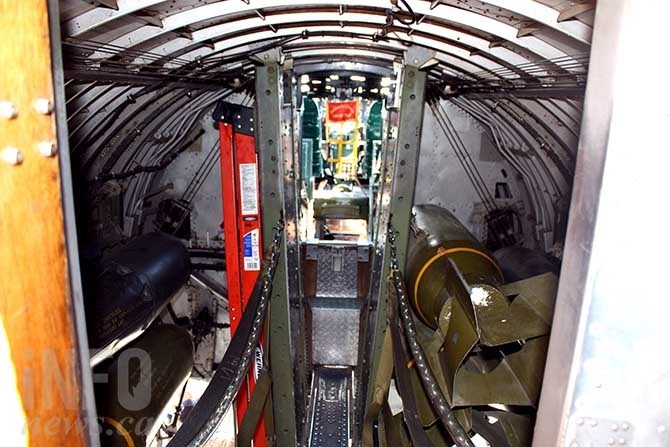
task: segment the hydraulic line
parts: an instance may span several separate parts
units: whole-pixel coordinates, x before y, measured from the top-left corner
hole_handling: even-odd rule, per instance
[[[446,112],[445,113],[441,105],[437,104],[436,106],[441,113],[445,123],[447,126],[447,131],[452,134],[452,139],[456,144],[455,148],[459,146],[462,158],[465,160],[466,165],[469,164],[471,172],[472,172],[475,179],[477,179],[479,185],[490,204],[494,205],[494,199],[490,192],[486,186],[486,183],[464,144],[453,123]]]
[[[523,143],[517,133],[498,121],[503,119],[499,116],[486,113],[485,107],[478,101],[461,99],[452,99],[452,102],[480,121],[486,124],[492,131],[494,136],[499,135],[500,142],[498,146],[502,153],[513,166],[517,166],[518,170],[530,181],[527,190],[534,205],[536,225],[545,231],[551,231],[551,218],[549,205],[543,191],[547,190],[546,179],[537,173],[535,160],[524,157],[518,157],[508,145],[514,145],[521,146]],[[504,141],[509,139],[509,143]]]
[[[225,98],[234,92],[234,90],[230,90],[221,96],[218,96],[207,93],[195,101],[203,100],[198,105],[189,107],[189,109],[196,109],[193,113],[194,118],[190,118],[192,125],[198,122],[200,114],[205,110],[211,106],[212,102]],[[144,193],[150,187],[153,177],[150,173],[140,177],[131,181],[132,182],[128,187],[128,191],[127,195],[132,199],[127,203],[133,203],[133,198]],[[160,124],[157,129],[158,130],[169,124],[170,120],[165,121]],[[184,120],[180,126],[188,120]],[[188,132],[184,132],[184,136],[188,134]],[[154,155],[152,159],[157,158]],[[127,211],[129,214],[131,211]],[[208,159],[207,156],[204,158]]]
[[[570,169],[564,162],[558,154],[534,126],[528,122],[526,118],[520,114],[520,111],[511,106],[514,105],[524,113],[532,117],[532,114],[529,113],[513,101],[505,98],[507,101],[502,100],[498,102],[499,108],[501,108],[514,118],[539,145],[539,147],[546,156],[553,164],[566,182],[571,178],[571,173]],[[560,188],[557,192],[559,196],[563,195]],[[567,146],[562,146],[566,153],[568,152]]]
[[[66,108],[71,105],[78,99],[82,96],[99,86],[97,81],[92,81],[94,82],[90,82],[74,94],[68,97],[66,101]],[[86,107],[86,104],[82,104],[76,111],[71,113],[68,111],[68,115],[66,119],[69,123],[70,118]],[[73,79],[66,84],[74,83],[77,81]],[[113,87],[116,85],[112,82],[111,86]]]
[[[541,208],[540,201],[537,190],[537,180],[520,161],[508,149],[505,136],[499,128],[497,123],[492,121],[486,116],[482,115],[469,104],[463,103],[456,99],[450,99],[453,104],[481,124],[489,129],[490,135],[500,155],[508,161],[511,165],[522,176],[525,187],[530,197],[533,214],[536,216],[544,212]]]
[[[486,113],[500,118],[501,122],[515,129],[517,134],[525,144],[532,154],[537,155],[530,158],[536,166],[536,170],[545,173],[544,184],[545,188],[542,189],[554,194],[560,194],[561,187],[552,172],[551,167],[547,159],[540,150],[539,142],[530,134],[518,117],[514,116],[504,107],[499,107],[498,101],[482,100],[481,105],[486,109]]]
[[[438,124],[447,138],[447,139],[464,171],[480,200],[487,210],[490,211],[492,207],[491,206],[481,190],[481,187],[473,176],[473,174],[462,158],[459,150],[456,145],[452,140],[450,133],[446,130],[446,126],[443,122],[436,109],[431,106],[431,108]]]
[[[127,158],[127,159],[119,171],[124,172],[130,168],[131,164],[142,164],[151,165],[173,152],[180,142],[189,135],[196,125],[202,114],[202,109],[207,108],[211,103],[212,99],[217,93],[206,93],[191,101],[197,104],[191,104],[186,108],[180,110],[186,115],[181,118],[178,124],[174,124],[180,115],[175,113],[169,114],[168,110],[156,116],[150,121],[157,121],[152,130],[148,130],[144,132],[146,135],[133,151],[132,155]],[[166,128],[171,130],[172,135],[169,141],[159,146],[157,150],[152,151],[148,150],[143,150],[146,146],[151,144],[148,140],[156,133],[157,133]],[[143,191],[149,186],[152,176],[145,176],[144,178],[140,178],[127,188],[131,196],[135,195],[137,191]],[[148,129],[148,125],[142,124]],[[138,160],[138,155],[142,157]]]
[[[480,172],[477,168],[453,123],[436,98],[431,104],[431,108],[440,126],[451,143],[452,147],[472,184],[477,192],[489,215],[498,209],[494,199],[486,186],[485,182]],[[488,221],[488,226],[496,234],[507,234],[506,228],[500,226],[500,222],[494,219]],[[512,238],[504,244],[511,245],[517,242]]]
[[[71,139],[92,119],[98,115],[98,113],[104,110],[111,104],[127,93],[131,95],[133,90],[139,91],[142,87],[124,86],[109,86],[103,91],[97,94],[87,102],[82,110],[88,110],[88,114],[75,125],[74,122],[70,125],[70,120],[76,116],[74,114],[68,117],[68,121],[69,135]],[[89,133],[93,132],[93,129],[83,136],[80,140],[85,140]],[[74,153],[79,144],[77,144],[76,147],[71,145],[71,152]],[[111,95],[111,98],[105,98],[105,96],[113,91],[116,91]],[[96,107],[92,107],[95,103]]]

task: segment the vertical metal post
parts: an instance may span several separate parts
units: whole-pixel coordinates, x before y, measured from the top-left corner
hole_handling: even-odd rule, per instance
[[[297,88],[298,84],[294,81],[292,59],[286,59],[283,65],[282,140],[284,167],[283,173],[285,202],[284,207],[284,214],[286,237],[288,294],[290,307],[291,342],[296,414],[296,431],[298,440],[302,439],[302,430],[305,420],[307,386],[309,386],[309,377],[306,362],[307,354],[306,350],[305,315],[302,290],[300,237],[298,225],[298,218],[300,207],[300,153],[301,149],[300,118]]]
[[[427,73],[420,68],[434,56],[433,52],[417,47],[410,47],[406,52],[400,95],[400,109],[396,145],[388,145],[384,150],[393,152],[383,154],[386,162],[393,161],[383,174],[378,206],[381,212],[376,220],[375,258],[372,264],[377,266],[377,272],[373,272],[372,284],[380,283],[378,291],[373,288],[373,293],[377,294],[377,302],[371,304],[376,309],[369,374],[370,380],[374,381],[379,364],[384,337],[387,327],[387,278],[389,266],[388,249],[386,245],[386,227],[390,218],[396,228],[400,232],[396,240],[400,268],[403,270],[406,256],[409,226],[415,189],[425,102],[425,92]],[[374,387],[369,387],[367,391],[368,401],[372,398],[375,392]]]
[[[287,198],[285,194],[284,175],[286,171],[283,146],[284,142],[281,119],[282,115],[282,72],[280,62],[280,53],[276,50],[258,54],[258,60],[262,63],[256,69],[256,105],[257,139],[259,157],[263,231],[263,238],[266,244],[272,241],[273,227],[279,219],[292,217],[283,215]],[[272,387],[274,410],[274,421],[277,446],[296,446],[296,417],[292,357],[289,295],[287,275],[288,271],[287,258],[288,234],[285,228],[281,254],[274,279],[269,312],[269,356],[272,375]]]
[[[63,85],[58,5],[55,1],[16,2],[0,0],[0,38],[12,44],[0,46],[0,61],[5,68],[0,74],[0,100],[4,108],[0,124],[0,307],[0,362],[3,401],[8,410],[2,424],[4,443],[8,445],[93,447],[99,445],[82,296],[76,235]]]
[[[661,73],[670,69],[669,59],[657,57],[665,50],[666,41],[661,37],[670,9],[670,3],[647,0],[622,0],[613,2],[599,2],[597,6],[590,66],[567,235],[552,332],[533,445],[540,447],[579,445],[670,446],[670,359],[664,351],[664,342],[670,338],[670,326],[666,318],[670,307],[665,280],[668,274],[667,254],[670,250],[670,240],[663,229],[670,219],[670,206],[667,199],[667,173],[670,162],[667,130],[670,126],[670,93],[663,86],[653,82],[640,82],[640,69],[653,61],[655,70]]]
[[[434,56],[433,52],[417,47],[411,47],[407,51],[403,76],[401,96],[401,107],[398,128],[398,137],[395,154],[393,177],[393,189],[390,205],[390,218],[399,233],[396,240],[398,262],[400,269],[404,270],[409,234],[409,224],[411,216],[415,190],[425,103],[425,93],[427,73],[420,68]]]

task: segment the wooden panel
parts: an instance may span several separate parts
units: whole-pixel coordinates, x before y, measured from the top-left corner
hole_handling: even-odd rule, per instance
[[[58,157],[41,155],[37,148],[40,141],[56,142],[55,122],[53,114],[37,112],[33,105],[37,97],[53,101],[47,0],[0,0],[0,100],[10,101],[16,107],[17,115],[14,119],[0,118],[0,319],[9,343],[9,352],[16,374],[16,383],[27,420],[28,446],[75,447],[86,445],[82,423],[83,419],[76,340],[70,295],[61,198],[61,189]],[[23,157],[22,163],[13,165],[1,159],[4,150],[9,146],[17,148]],[[2,368],[8,368],[7,359],[3,359]]]

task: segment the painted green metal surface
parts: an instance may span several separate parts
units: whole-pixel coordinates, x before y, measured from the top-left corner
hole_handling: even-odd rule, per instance
[[[433,205],[418,205],[413,207],[413,216],[410,225],[408,255],[406,275],[410,298],[415,311],[424,323],[435,328],[442,308],[446,300],[453,293],[451,289],[452,282],[444,280],[444,273],[448,266],[448,259],[452,259],[468,283],[478,283],[499,286],[503,280],[500,270],[492,256],[478,240],[446,209]]]
[[[256,138],[259,155],[260,181],[260,189],[263,214],[263,240],[266,251],[272,241],[273,227],[279,220],[284,218],[284,158],[282,148],[281,115],[281,105],[280,100],[282,75],[281,68],[276,58],[263,59],[263,64],[256,68],[256,120],[258,124]],[[269,309],[269,353],[272,378],[272,393],[276,439],[277,446],[296,446],[297,441],[293,370],[291,355],[291,344],[287,274],[287,255],[285,242],[282,248],[273,283],[272,296]],[[285,226],[284,239],[288,240]]]
[[[452,284],[452,293],[445,303],[439,317],[439,327],[432,335],[420,341],[442,390],[452,408],[471,409],[471,414],[465,414],[474,431],[485,437],[489,442],[493,440],[512,447],[529,447],[532,430],[532,413],[538,402],[543,373],[557,280],[552,272],[503,286],[499,289],[480,284],[467,285],[452,261],[443,273],[443,280]],[[494,404],[527,409],[519,412],[510,411],[496,412],[495,423],[476,424],[477,412]],[[417,399],[424,424],[430,424],[433,416],[424,396]]]
[[[303,168],[303,177],[306,181],[309,176],[320,177],[323,171],[323,159],[320,148],[321,134],[321,124],[317,105],[311,97],[303,96],[302,131],[303,147],[311,149],[311,154],[303,153],[303,160],[305,160]],[[303,144],[305,140],[311,141],[311,146]]]
[[[366,146],[363,172],[366,177],[371,178],[374,161],[376,154],[376,146],[375,141],[381,141],[383,128],[382,125],[382,119],[383,101],[377,101],[370,107],[366,127]]]
[[[414,308],[432,328],[420,325],[417,337],[439,387],[451,408],[457,411],[460,424],[486,439],[490,445],[510,447],[529,447],[532,434],[532,418],[539,398],[558,278],[551,272],[501,286],[502,276],[495,262],[471,233],[447,210],[434,206],[415,206],[409,232],[410,236],[407,268],[410,284],[416,285]],[[414,366],[409,362],[418,415],[433,446],[452,445],[451,439],[441,427]],[[497,416],[488,413],[497,405],[504,405],[505,411],[495,411]]]
[[[386,277],[389,271],[389,251],[386,242],[386,231],[389,218],[400,232],[397,239],[399,266],[404,269],[407,247],[409,224],[415,188],[424,111],[427,74],[420,69],[420,65],[432,56],[429,54],[413,56],[422,50],[411,47],[408,51],[408,60],[417,61],[417,65],[407,64],[404,69],[402,85],[400,91],[400,100],[401,108],[398,118],[397,138],[394,142],[390,137],[382,154],[384,165],[380,181],[379,207],[378,215],[375,220],[376,226],[375,258],[381,258],[378,263],[373,260],[373,265],[379,265],[382,279],[377,294],[375,322],[373,327],[369,374],[370,379],[376,377],[382,350],[382,345],[388,326],[387,321],[388,293]],[[373,397],[374,384],[367,388],[368,403]]]

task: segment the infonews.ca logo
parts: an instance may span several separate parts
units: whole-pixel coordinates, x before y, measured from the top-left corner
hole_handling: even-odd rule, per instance
[[[145,445],[145,440],[155,434],[158,414],[151,414],[152,391],[156,386],[151,357],[144,349],[130,348],[122,352],[115,361],[115,370],[93,373],[93,383],[100,395],[98,413],[99,417],[92,419],[85,417],[78,419],[69,416],[73,414],[80,414],[80,395],[71,391],[71,382],[65,374],[63,368],[55,367],[58,363],[58,355],[52,350],[45,350],[38,352],[28,349],[23,354],[26,359],[30,361],[30,365],[19,372],[19,377],[24,385],[19,404],[27,414],[19,422],[18,433],[27,436],[59,437],[74,431],[100,436],[102,446],[111,445],[115,447],[141,447]],[[56,408],[60,411],[59,415],[51,417],[33,416],[52,413]]]
[[[102,438],[106,437],[119,436],[124,440],[127,447],[137,447],[129,431],[119,422],[109,417],[102,417],[99,421],[101,430]]]

